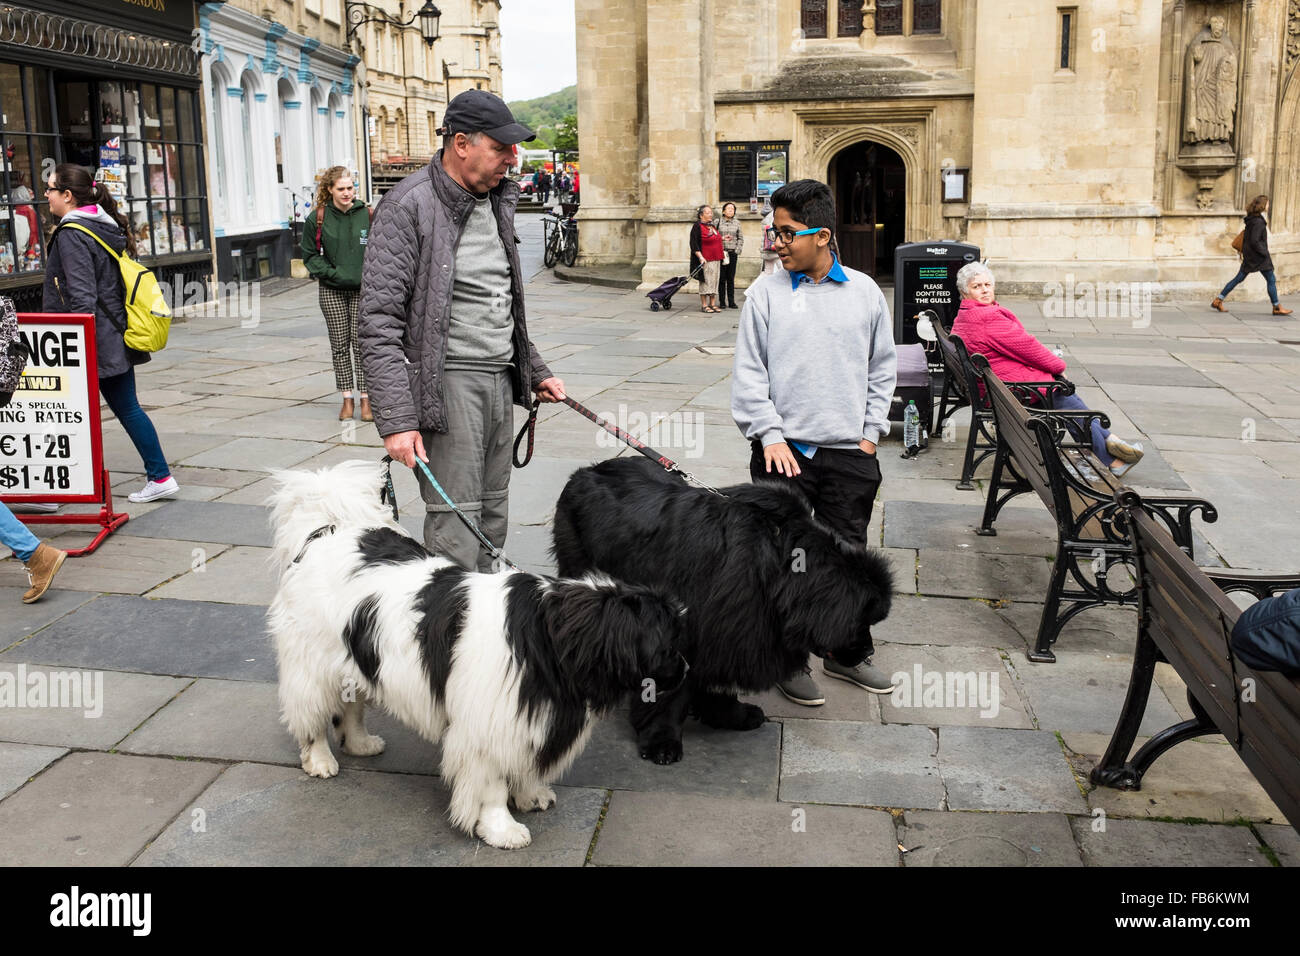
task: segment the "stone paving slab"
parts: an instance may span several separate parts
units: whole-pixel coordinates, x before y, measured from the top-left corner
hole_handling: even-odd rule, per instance
[[[211,759],[282,764],[300,769],[300,755],[297,745],[279,718],[278,687],[272,682],[199,679],[120,743],[119,751],[158,755],[189,755]],[[366,720],[369,732],[385,738],[385,752],[369,758],[343,754],[334,738],[334,753],[343,769],[434,775],[441,759],[439,749],[378,708],[368,708]]]
[[[950,809],[1045,812],[1087,813],[1087,805],[1054,734],[1046,731],[1017,730],[977,727],[954,727],[940,729],[938,757]],[[989,774],[992,767],[998,768],[996,774]]]
[[[807,802],[879,807],[918,807],[936,809],[943,807],[944,788],[936,755],[938,743],[935,732],[923,727],[903,725],[873,726],[852,722],[800,720],[785,719],[782,751],[780,800],[791,803]]]
[[[192,808],[204,810],[206,832],[195,833],[190,823],[191,812],[184,813],[135,861],[142,866],[204,865],[209,866],[582,866],[606,797],[602,791],[556,787],[557,805],[549,811],[514,815],[532,831],[532,845],[516,851],[499,850],[452,828],[447,819],[448,791],[438,779],[397,774],[349,772],[327,780],[312,778],[295,769],[241,763],[227,770],[212,786],[192,800]]]
[[[267,472],[277,468],[291,467],[318,453],[321,447],[316,442],[286,439],[246,437],[241,437],[218,444],[199,453],[172,459],[189,466]]]
[[[903,856],[906,867],[952,866],[1067,867],[1082,866],[1080,851],[1075,843],[1068,816],[1056,813],[989,813],[910,810],[904,813],[905,825],[901,827],[899,840],[908,851]]]
[[[978,597],[999,600],[1025,601],[1040,600],[1049,586],[1051,566],[1045,558],[1013,555],[978,553],[961,553],[932,549],[922,549],[919,554],[919,589],[922,594],[943,596]]]
[[[278,584],[274,568],[271,562],[271,548],[237,547],[227,549],[205,559],[199,557],[192,560],[189,572],[148,593],[150,597],[266,606],[273,600]]]
[[[93,553],[69,558],[57,574],[52,589],[139,595],[188,570],[195,559],[194,550],[210,556],[220,554],[227,546],[204,539],[185,541],[156,539],[150,540],[126,534],[126,528],[134,522],[130,522],[108,537]],[[73,532],[49,540],[56,547],[69,549],[82,543],[84,532]],[[152,524],[160,528],[166,523],[155,520]],[[146,522],[150,515],[143,515],[137,520]],[[185,507],[173,502],[168,508]]]
[[[1033,509],[1003,509],[995,523],[997,536],[981,536],[974,533],[981,523],[984,509],[982,502],[965,505],[940,504],[905,500],[885,501],[885,545],[890,548],[939,549],[948,551],[1048,557],[1057,553],[1057,538],[1055,522],[1044,507]]]
[[[120,866],[126,864],[220,773],[221,766],[208,763],[86,752],[69,754],[21,790],[0,803],[0,841],[5,847],[6,864],[13,866]]]
[[[640,758],[634,734],[623,711],[615,711],[596,725],[587,748],[560,781],[566,786],[657,792],[669,792],[755,799],[776,799],[781,761],[781,724],[770,721],[752,731],[718,730],[689,719],[683,737],[683,759],[678,763],[662,766]]]
[[[1086,866],[1169,867],[1262,867],[1272,865],[1261,849],[1258,840],[1247,826],[1195,825],[1168,822],[1106,819],[1104,832],[1094,832],[1090,818],[1074,818],[1071,823],[1081,849],[1083,862]]]
[[[876,643],[1004,648],[1024,648],[1024,640],[1016,629],[997,611],[984,602],[967,598],[897,595],[893,597],[890,615],[871,630]]]
[[[893,576],[893,590],[896,595],[915,595],[917,588],[917,554],[915,550],[900,548],[874,548],[875,552],[888,561]],[[878,536],[873,533],[873,527],[868,527],[868,542],[874,541]]]
[[[893,694],[881,697],[881,720],[887,724],[917,724],[929,727],[960,726],[1032,729],[1033,725],[1018,691],[996,650],[989,648],[881,644],[872,662],[898,685]]]
[[[1022,651],[1008,652],[1012,667],[1023,694],[1040,727],[1051,730],[1068,730],[1112,734],[1122,709],[1132,673],[1132,651],[1124,655],[1071,652],[1058,641],[1055,663],[1032,663]],[[1152,691],[1140,728],[1141,733],[1153,734],[1179,721],[1179,717],[1162,693]]]
[[[267,548],[272,544],[267,510],[262,506],[213,501],[209,502],[177,502],[169,506],[166,512],[152,512],[129,522],[119,531],[119,535],[198,542],[209,542]],[[188,566],[187,562],[174,573],[180,573]],[[215,553],[209,549],[209,558]]]
[[[1124,655],[1130,658],[1136,641],[1138,621],[1136,606],[1107,605],[1082,611],[1064,626],[1053,647],[1059,659],[1065,655],[1077,655],[1090,659],[1097,655]],[[1021,635],[1025,649],[1035,646],[1043,608],[1040,595],[1030,602],[1018,601],[996,610],[995,614]]]
[[[16,791],[43,769],[69,752],[67,749],[59,747],[37,746],[20,743],[0,742],[0,799],[7,797]]]
[[[164,677],[112,671],[74,670],[0,661],[0,679],[29,689],[21,699],[25,704],[33,703],[33,688],[38,685],[45,695],[41,706],[0,706],[0,740],[41,745],[108,750],[191,683],[189,678]]]
[[[1285,818],[1232,748],[1222,737],[1215,735],[1183,742],[1161,755],[1144,775],[1141,791],[1127,791],[1092,785],[1087,795],[1090,807],[1103,809],[1109,816],[1138,818],[1155,817],[1229,822],[1239,819],[1285,823]],[[1062,737],[1068,757],[1078,776],[1086,781],[1108,747],[1111,733],[1095,734],[1064,731]],[[1150,738],[1141,735],[1134,743],[1133,754]]]
[[[1194,369],[1182,364],[1157,363],[1151,362],[1142,364],[1093,362],[1088,364],[1088,371],[1093,376],[1108,383],[1163,387],[1190,388],[1213,388],[1216,384]]]
[[[274,655],[265,628],[265,609],[258,607],[191,601],[158,600],[136,597],[111,595],[100,597],[0,655],[0,663],[22,662],[158,674],[266,681],[275,679]]]
[[[525,469],[515,471],[510,481],[509,510],[510,525],[550,525],[557,501],[570,476],[587,463],[578,459],[568,459],[545,457],[537,455]]]
[[[618,791],[612,795],[591,862],[600,866],[898,866],[898,856],[894,820],[888,812],[829,806],[792,807],[785,804],[673,794],[653,794]]]
[[[1277,857],[1281,865],[1285,867],[1300,867],[1300,834],[1295,829],[1288,825],[1264,824],[1256,827],[1261,836]]]
[[[0,582],[14,582],[10,584],[0,584],[0,607],[5,607],[5,614],[0,617],[0,648],[4,648],[70,613],[94,598],[91,595],[58,587],[50,590],[35,604],[22,604],[21,597],[29,587],[21,564],[14,557],[0,562]]]

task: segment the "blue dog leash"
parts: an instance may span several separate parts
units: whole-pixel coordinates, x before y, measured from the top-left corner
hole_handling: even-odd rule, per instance
[[[504,554],[502,550],[491,543],[468,517],[451,499],[423,461],[416,457],[415,464],[423,473],[445,503],[488,550],[494,560],[499,560],[517,572],[524,570],[509,560]],[[385,484],[381,494],[381,502],[391,504],[395,521],[398,520],[398,509],[391,477],[391,456],[385,455],[383,459],[385,466]]]

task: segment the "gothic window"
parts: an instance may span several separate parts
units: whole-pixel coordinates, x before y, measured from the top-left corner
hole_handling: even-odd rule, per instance
[[[838,0],[838,13],[837,36],[842,37],[852,37],[859,36],[863,30],[862,0]]]
[[[876,7],[876,20],[875,31],[877,35],[901,35],[903,31],[902,0],[877,0]]]
[[[912,34],[937,34],[941,32],[941,5],[940,0],[913,0],[913,17]]]
[[[801,7],[801,29],[805,38],[825,38],[827,34],[827,0],[802,0]]]

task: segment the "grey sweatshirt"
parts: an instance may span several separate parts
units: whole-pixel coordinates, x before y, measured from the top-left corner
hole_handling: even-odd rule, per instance
[[[448,333],[446,368],[505,369],[510,365],[513,355],[513,321],[510,265],[501,241],[489,197],[477,197],[456,251],[453,291]]]
[[[732,385],[732,411],[734,420],[747,439],[757,439],[764,446],[791,440],[823,447],[851,448],[864,438],[874,443],[889,430],[888,415],[896,379],[896,357],[891,314],[881,290],[867,274],[841,266],[848,282],[801,280],[795,292],[788,271],[761,276],[747,291],[738,334]]]

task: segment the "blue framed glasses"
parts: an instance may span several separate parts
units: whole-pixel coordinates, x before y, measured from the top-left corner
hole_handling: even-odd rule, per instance
[[[773,228],[772,232],[773,242],[779,242],[785,245],[789,245],[795,237],[817,233],[826,227],[816,227],[796,231],[786,228],[778,230]]]

